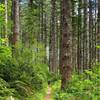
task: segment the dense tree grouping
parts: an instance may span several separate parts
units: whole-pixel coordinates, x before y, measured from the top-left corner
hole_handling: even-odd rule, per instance
[[[53,94],[58,94],[60,97],[54,96],[54,100],[67,100],[66,97],[69,100],[82,100],[82,93],[84,96],[84,100],[100,100],[99,92],[100,94],[100,85],[99,87],[100,81],[100,51],[100,0],[0,0],[0,96],[1,100],[9,100],[6,98],[15,98],[15,100],[43,100],[45,93],[42,91],[45,91],[47,86],[47,82],[51,83]],[[59,89],[55,86],[57,85],[60,86]],[[90,89],[93,88],[93,91]],[[90,86],[90,88],[87,87]]]

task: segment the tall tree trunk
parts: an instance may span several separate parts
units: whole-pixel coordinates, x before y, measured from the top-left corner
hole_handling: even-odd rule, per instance
[[[98,18],[97,23],[98,21],[98,26],[97,39],[97,46],[100,46],[100,0],[98,0]],[[97,48],[97,61],[100,62],[100,48]]]
[[[71,0],[61,0],[61,37],[60,44],[61,42],[60,47],[60,69],[62,77],[61,88],[64,89],[66,88],[66,84],[67,86],[69,79],[70,81],[72,70],[72,63],[71,59],[73,58],[71,58],[72,54],[71,56],[72,50],[71,52],[72,48],[72,36],[71,38],[72,34],[72,30],[71,19],[72,15],[71,17],[71,8],[72,10],[71,5]]]
[[[12,40],[13,50],[13,54],[16,50],[16,48],[15,47],[19,40],[19,0],[13,0],[12,3],[12,13],[13,27],[13,33]]]
[[[83,43],[82,37],[83,33],[82,32],[82,0],[78,0],[78,27],[77,25],[78,29],[78,35],[77,39],[78,37],[77,42],[78,42],[77,45],[77,61],[78,73],[81,73],[82,71],[82,64],[83,66],[82,61],[83,63],[82,59],[83,61],[82,50],[82,41]]]
[[[93,51],[92,53],[93,49],[92,47],[93,43],[92,45],[93,38],[92,40],[93,34],[93,13],[92,9],[93,11],[92,5],[93,7],[92,2],[93,1],[89,0],[89,68],[91,68],[92,64],[92,57]]]
[[[56,13],[56,58],[57,70],[57,74],[59,74],[59,37],[60,39],[59,35],[60,33],[59,20],[60,16]]]
[[[49,60],[50,64],[50,71],[55,73],[57,70],[57,58],[56,54],[57,56],[56,47],[57,43],[56,38],[56,20],[54,19],[56,19],[55,15],[56,11],[56,0],[51,0],[52,6],[52,12],[51,16],[52,14],[51,19],[51,31],[50,44],[50,60],[49,58],[50,62]]]
[[[84,71],[86,69],[88,69],[89,63],[89,38],[88,25],[88,1],[86,0],[84,0],[84,20],[83,33],[84,33],[83,36],[84,40],[83,45],[83,67]]]
[[[73,1],[75,0],[72,0],[72,32],[73,30],[72,39],[72,46],[73,44],[72,49],[72,65],[76,71],[77,69],[77,17],[75,9],[76,9],[76,2]]]
[[[32,7],[33,3],[33,0],[28,0],[28,3],[29,7]]]
[[[45,52],[44,63],[47,63],[47,56],[46,52],[47,44],[47,15],[45,11],[44,18],[45,16],[44,25],[44,48]]]
[[[94,51],[93,55],[94,59],[94,64],[97,64],[96,63],[96,55],[97,57],[96,53],[97,55],[96,48],[97,36],[97,18],[98,20],[97,15],[97,0],[95,0],[95,18],[94,27],[95,25],[94,30],[94,39],[93,37],[94,41]],[[96,65],[94,65],[94,66],[95,66]]]
[[[8,0],[5,0],[5,38],[7,38],[7,30],[8,18]],[[5,44],[8,45],[8,43]],[[7,42],[8,42],[8,41],[7,40]]]
[[[40,42],[43,42],[44,38],[44,4],[43,0],[42,1],[41,6],[40,10],[41,8],[40,14],[41,14],[40,18],[41,16],[40,20],[41,18],[41,23],[40,21],[41,25],[41,29],[40,38]]]
[[[94,0],[92,4],[93,4],[92,11],[93,15],[93,19],[92,32],[92,66],[95,66],[96,62],[96,34],[97,36],[96,32],[96,28],[97,18],[96,19],[97,15],[96,17],[97,13],[96,10],[97,12],[97,0]]]

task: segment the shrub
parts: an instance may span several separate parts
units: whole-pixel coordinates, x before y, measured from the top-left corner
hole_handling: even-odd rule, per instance
[[[54,88],[55,97],[54,95],[54,100],[71,100],[69,99],[74,100],[74,99],[83,100],[99,100],[100,98],[99,93],[100,95],[100,67],[98,66],[96,67],[95,67],[91,70],[86,70],[83,74],[79,75],[75,74],[73,75],[71,80],[68,85],[66,89],[66,91],[61,91],[60,88],[57,88],[57,85],[54,85],[55,89]]]
[[[3,98],[0,100],[2,100],[7,97],[14,96],[16,95],[14,95],[16,91],[15,90],[15,89],[10,88],[10,86],[6,81],[1,78],[0,79],[0,98]]]
[[[34,94],[35,94],[36,91],[43,91],[44,88],[45,90],[45,85],[47,81],[48,71],[48,66],[45,64],[40,63],[42,62],[35,62],[34,64],[34,62],[31,55],[33,55],[29,52],[31,51],[23,52],[22,55],[16,58],[12,58],[9,54],[9,52],[7,55],[8,49],[3,47],[1,51],[5,51],[6,52],[0,52],[0,53],[4,53],[1,55],[4,56],[0,58],[1,62],[0,60],[0,77],[9,85],[9,89],[13,90],[13,88],[16,92],[15,91],[15,96],[21,99],[26,98]],[[28,57],[26,56],[27,54],[28,56]]]

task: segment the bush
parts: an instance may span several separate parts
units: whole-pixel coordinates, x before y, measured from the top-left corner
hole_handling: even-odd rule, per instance
[[[9,90],[12,89],[10,90],[15,90],[15,95],[13,95],[21,99],[26,98],[32,95],[35,95],[35,92],[43,91],[45,88],[47,80],[48,72],[48,66],[45,64],[40,63],[42,62],[35,62],[34,64],[34,62],[31,55],[33,55],[29,52],[31,51],[23,52],[22,55],[16,58],[12,58],[9,54],[5,53],[9,51],[8,50],[7,48],[2,48],[2,50],[0,51],[4,51],[6,52],[0,52],[1,53],[2,53],[2,57],[0,59],[0,76],[9,86]],[[28,57],[26,56],[27,54],[28,56]],[[11,93],[13,93],[12,91]]]
[[[100,67],[98,66],[99,67],[95,67],[91,70],[86,70],[83,74],[79,75],[75,74],[73,75],[71,80],[68,85],[66,89],[66,91],[61,91],[60,88],[57,88],[57,85],[54,85],[55,89],[54,88],[55,97],[54,95],[54,100],[71,100],[69,99],[74,100],[74,99],[83,100],[99,100],[100,98],[99,94],[100,96]]]
[[[4,100],[2,99],[6,100],[4,99],[11,96],[15,96],[16,91],[15,90],[15,89],[10,88],[10,86],[6,81],[1,78],[0,79],[0,100]]]

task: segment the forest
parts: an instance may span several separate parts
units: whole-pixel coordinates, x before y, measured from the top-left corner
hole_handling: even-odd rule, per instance
[[[0,100],[100,100],[100,0],[0,0]]]

